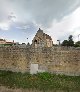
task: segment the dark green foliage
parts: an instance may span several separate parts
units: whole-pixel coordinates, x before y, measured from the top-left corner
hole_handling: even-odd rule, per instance
[[[74,46],[73,36],[71,34],[68,39],[68,46]]]
[[[62,42],[62,46],[74,46],[73,36],[71,34],[68,38],[68,40],[65,40]]]
[[[74,46],[76,47],[80,47],[80,41],[76,42]]]
[[[68,42],[69,41],[65,40],[62,42],[62,46],[68,46]]]
[[[67,92],[73,92],[73,91],[75,92],[75,90],[80,90],[80,76],[71,76],[59,75],[47,73],[48,72],[40,73],[32,75],[28,73],[25,73],[23,74],[19,72],[19,73],[8,71],[0,71],[0,85],[3,85],[9,87],[14,88],[18,87],[16,88],[24,88],[31,89],[29,88],[40,90],[42,90],[46,92],[46,90],[63,90]]]

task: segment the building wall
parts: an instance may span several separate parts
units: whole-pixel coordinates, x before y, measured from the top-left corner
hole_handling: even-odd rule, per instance
[[[28,47],[24,48],[22,48],[11,46],[13,47],[0,47],[0,69],[5,70],[9,70],[19,72],[30,72],[30,68],[31,64],[38,64],[38,72],[45,71],[47,71],[53,73],[57,73],[71,75],[80,75],[80,49],[73,48],[71,47],[72,48],[62,47],[50,47],[44,48],[46,47],[38,48],[31,48],[33,47],[26,48]]]
[[[53,42],[51,36],[47,35],[48,34],[43,33],[43,30],[39,29],[36,34],[32,41],[32,47],[38,48],[39,47],[52,47],[53,46]]]
[[[2,40],[4,41],[0,41],[0,44],[6,44],[6,41]]]

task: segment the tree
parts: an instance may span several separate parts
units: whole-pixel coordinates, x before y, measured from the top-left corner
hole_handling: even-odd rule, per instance
[[[68,38],[68,40],[65,40],[62,42],[62,46],[74,46],[73,36],[71,34]]]
[[[62,46],[68,46],[68,42],[69,41],[65,40],[62,42]]]
[[[71,34],[68,38],[68,46],[74,46],[73,36]]]
[[[76,47],[80,47],[80,41],[79,41],[75,43],[74,46]]]

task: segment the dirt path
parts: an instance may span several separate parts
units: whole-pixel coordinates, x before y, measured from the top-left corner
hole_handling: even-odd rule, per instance
[[[30,89],[32,90],[24,89],[10,89],[6,87],[2,86],[0,86],[0,92],[42,92],[40,91],[34,90]]]
[[[42,91],[35,90],[29,89],[31,90],[25,89],[17,89],[19,88],[15,89],[11,89],[3,86],[0,86],[0,92],[44,92]],[[47,92],[69,92],[67,91],[55,90],[51,90],[53,91],[44,91]],[[80,92],[80,91],[68,91],[71,92]]]

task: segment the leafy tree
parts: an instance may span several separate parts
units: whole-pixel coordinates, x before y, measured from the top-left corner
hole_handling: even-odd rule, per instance
[[[73,36],[71,34],[68,38],[68,40],[65,40],[62,42],[62,46],[74,46]]]
[[[62,46],[68,46],[68,42],[69,41],[65,40],[62,42]]]
[[[76,47],[80,47],[80,41],[79,41],[75,43],[74,46]]]
[[[71,34],[68,39],[68,46],[74,46],[73,36]]]

